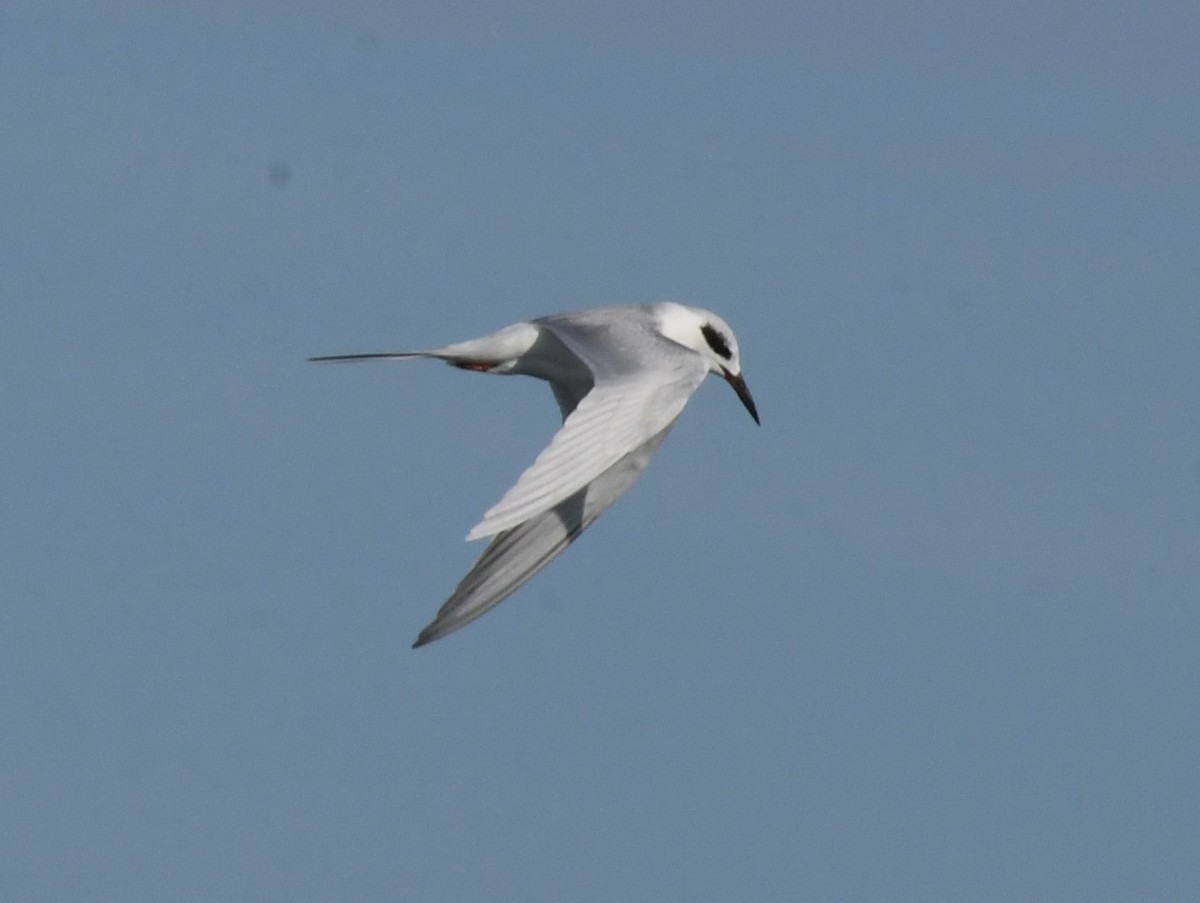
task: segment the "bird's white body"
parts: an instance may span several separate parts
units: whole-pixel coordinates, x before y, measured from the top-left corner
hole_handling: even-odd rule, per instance
[[[727,379],[757,422],[757,411],[742,378],[737,342],[727,324],[713,313],[671,302],[606,307],[548,316],[510,326],[483,337],[423,351],[325,356],[313,361],[438,358],[463,369],[492,373],[529,375],[548,381],[563,416],[563,426],[514,485],[468,534],[468,540],[493,537],[492,541],[414,645],[422,645],[463,626],[503,600],[553,559],[637,480],[696,388],[710,371]]]

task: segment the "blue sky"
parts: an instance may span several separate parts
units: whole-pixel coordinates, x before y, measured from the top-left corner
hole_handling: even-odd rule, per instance
[[[442,5],[214,5],[10,6],[0,24],[0,310],[2,542],[0,897],[48,900],[281,899],[295,900],[1185,899],[1200,888],[1200,677],[1195,646],[1200,632],[1200,155],[1200,18],[1191,4],[927,4],[694,5]],[[736,329],[762,429],[718,380],[702,386],[642,481],[544,574],[479,622],[419,652],[408,646],[479,552],[460,539],[551,435],[558,415],[545,386],[421,365],[318,368],[309,354],[442,344],[555,310],[667,297],[715,309]]]

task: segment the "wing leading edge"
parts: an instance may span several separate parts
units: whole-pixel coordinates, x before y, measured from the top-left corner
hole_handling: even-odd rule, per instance
[[[658,433],[621,458],[587,486],[545,511],[496,535],[431,623],[421,633],[412,647],[416,648],[445,636],[477,618],[506,598],[546,566],[580,535],[583,531],[636,481],[673,425],[673,421]]]

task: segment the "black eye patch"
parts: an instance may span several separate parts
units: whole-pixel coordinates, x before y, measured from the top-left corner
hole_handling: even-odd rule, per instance
[[[719,331],[706,322],[701,328],[701,332],[709,346],[717,355],[726,360],[730,360],[731,356],[731,350],[725,336]]]

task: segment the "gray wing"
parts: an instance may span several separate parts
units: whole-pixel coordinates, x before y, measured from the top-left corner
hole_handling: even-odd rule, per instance
[[[629,322],[575,322],[575,318],[549,317],[534,322],[551,333],[592,373],[592,386],[579,398],[573,388],[552,383],[561,409],[573,405],[561,428],[514,484],[468,533],[468,540],[498,535],[552,509],[601,476],[613,465],[673,423],[709,370],[701,356],[661,337],[642,318]]]
[[[497,605],[541,570],[571,543],[602,513],[636,481],[671,428],[674,422],[624,456],[585,487],[553,507],[512,528],[497,534],[439,611],[436,617],[420,634],[413,646],[417,648],[453,632]]]

